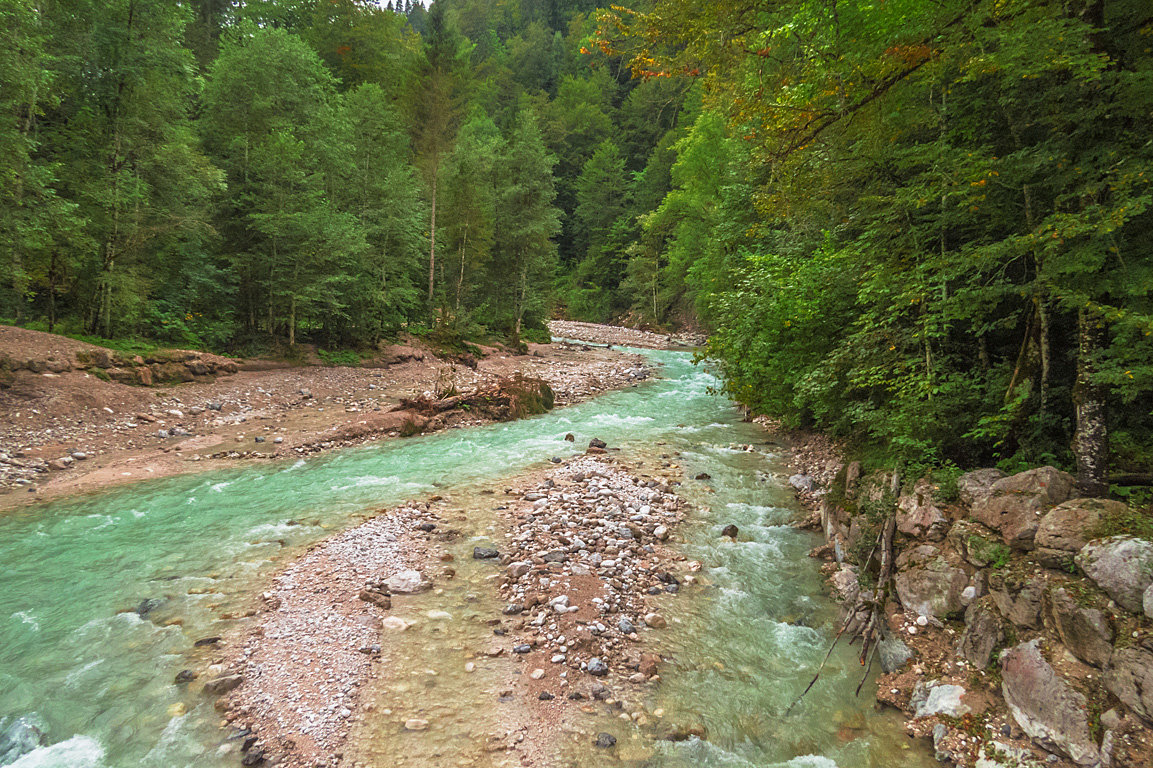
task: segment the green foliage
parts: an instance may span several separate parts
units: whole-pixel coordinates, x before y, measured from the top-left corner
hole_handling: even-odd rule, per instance
[[[990,540],[977,535],[971,535],[966,544],[968,550],[976,560],[988,563],[987,567],[993,570],[1000,570],[1009,564],[1011,556],[1011,551],[1009,547],[998,541]]]
[[[663,267],[694,293],[700,316],[714,327],[709,352],[719,361],[730,395],[789,424],[813,426],[883,449],[891,459],[928,465],[989,463],[1072,465],[1078,406],[1074,384],[1108,409],[1110,426],[1128,438],[1115,460],[1129,465],[1147,452],[1153,415],[1152,300],[1153,145],[1147,105],[1153,102],[1153,66],[1146,15],[1130,0],[1092,4],[1077,12],[1056,0],[985,5],[952,0],[930,6],[915,2],[812,4],[798,1],[738,7],[660,0],[643,9],[601,11],[594,47],[630,58],[635,72],[651,81],[698,73],[708,86],[696,125],[678,144],[671,189],[645,224],[646,236],[632,246],[631,284],[656,286]],[[1079,347],[1086,327],[1099,328],[1102,341]]]
[[[331,351],[318,348],[317,353],[319,358],[323,361],[325,365],[335,367],[358,367],[361,362],[361,358],[359,354],[352,350],[343,350]]]
[[[1102,538],[1118,535],[1134,536],[1153,541],[1153,505],[1147,495],[1143,498],[1139,497],[1131,499],[1124,511],[1110,511],[1103,514],[1098,524],[1091,533],[1091,538]]]

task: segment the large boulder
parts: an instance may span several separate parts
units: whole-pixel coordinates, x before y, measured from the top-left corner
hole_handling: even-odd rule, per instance
[[[1045,659],[1039,648],[1039,638],[1018,645],[1002,654],[1002,693],[1011,713],[1022,730],[1044,749],[1062,754],[1079,766],[1095,766],[1101,761],[1099,750],[1091,737],[1085,696],[1075,690],[1058,675]]]
[[[1043,516],[1035,535],[1036,557],[1044,566],[1059,569],[1068,569],[1073,563],[1073,558],[1092,537],[1092,532],[1099,524],[1103,515],[1126,512],[1127,506],[1121,502],[1098,499],[1083,498],[1070,500],[1058,505]]]
[[[960,476],[956,482],[960,499],[962,503],[970,507],[985,499],[992,494],[992,486],[998,481],[1005,477],[1005,473],[998,469],[992,468],[985,468],[966,473]]]
[[[953,525],[946,537],[949,544],[969,563],[979,568],[984,568],[996,563],[1003,565],[1007,562],[1010,552],[1007,546],[997,539],[996,535],[980,524],[969,520],[960,520]]]
[[[1153,724],[1153,653],[1141,647],[1132,647],[1115,651],[1105,672],[1104,681],[1107,689],[1144,720]]]
[[[1001,570],[990,570],[988,580],[989,590],[993,600],[1001,614],[1015,625],[1024,628],[1037,629],[1041,628],[1042,603],[1046,582],[1031,575]]]
[[[947,561],[944,556],[936,553],[936,548],[925,545],[903,553],[901,558],[913,554],[903,562],[906,567],[895,575],[894,584],[899,598],[905,609],[914,611],[921,615],[943,618],[960,612],[964,607],[962,594],[969,582],[968,576],[962,568]],[[925,553],[925,549],[932,550],[932,554]]]
[[[965,614],[965,629],[959,641],[957,650],[958,654],[979,669],[983,669],[989,665],[993,652],[1006,640],[1003,622],[990,597],[969,604]]]
[[[918,480],[910,494],[902,494],[898,500],[896,516],[897,529],[908,536],[915,538],[924,538],[934,541],[942,541],[949,528],[949,521],[935,503],[933,496],[935,488],[927,479]]]
[[[1000,533],[1005,543],[1016,549],[1031,550],[1034,546],[1034,540],[1042,514],[1050,508],[1067,500],[1072,496],[1075,488],[1075,481],[1073,477],[1052,467],[1041,467],[997,480],[992,484],[989,495],[975,502],[972,507],[972,516],[981,523]]]
[[[1117,603],[1130,612],[1137,614],[1143,613],[1143,594],[1153,583],[1153,542],[1129,536],[1115,536],[1107,539],[1091,541],[1074,558],[1078,567]]]
[[[1147,618],[1153,619],[1153,583],[1144,591],[1142,600],[1143,610]]]
[[[1046,597],[1044,616],[1046,625],[1050,627],[1074,656],[1091,665],[1102,667],[1108,662],[1113,652],[1113,630],[1108,618],[1101,610],[1079,604],[1064,587],[1050,590]]]

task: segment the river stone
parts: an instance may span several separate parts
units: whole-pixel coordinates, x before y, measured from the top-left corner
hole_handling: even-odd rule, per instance
[[[958,613],[964,607],[961,595],[968,583],[968,577],[963,569],[949,564],[943,556],[938,555],[924,564],[911,567],[896,574],[894,581],[897,593],[903,607],[921,615],[942,618]]]
[[[1004,625],[990,597],[972,603],[965,611],[965,629],[958,643],[957,653],[978,669],[984,669],[989,665],[994,651],[1005,639]]]
[[[429,721],[418,718],[410,718],[404,722],[404,729],[408,731],[423,731],[429,729]]]
[[[935,503],[933,496],[935,489],[932,483],[925,479],[917,480],[912,493],[901,495],[898,500],[896,516],[897,530],[913,538],[926,538],[932,541],[940,541],[944,539],[949,527],[949,521]]]
[[[1057,569],[1068,569],[1073,563],[1073,556],[1082,549],[1091,537],[1092,530],[1098,526],[1103,515],[1124,513],[1128,507],[1121,502],[1099,499],[1073,499],[1059,505],[1044,515],[1039,525],[1035,539],[1037,559],[1045,566]]]
[[[878,653],[883,673],[887,674],[897,671],[902,667],[912,658],[913,652],[906,644],[886,629],[883,632],[877,648]]]
[[[1039,638],[1018,645],[1002,654],[1002,693],[1011,713],[1020,727],[1042,748],[1064,755],[1080,766],[1095,766],[1100,760],[1099,751],[1090,734],[1087,712],[1088,702],[1084,696],[1072,688],[1056,674],[1039,649]]]
[[[218,696],[225,694],[233,690],[241,685],[243,681],[243,676],[238,674],[232,674],[218,677],[205,683],[203,690],[206,694]]]
[[[1001,614],[1016,626],[1033,629],[1041,629],[1041,616],[1044,591],[1044,580],[1020,573],[1008,573],[1003,570],[990,570],[988,580],[990,593]]]
[[[611,734],[604,732],[600,732],[596,738],[595,745],[599,748],[610,748],[616,745],[617,741],[616,737]]]
[[[8,765],[24,755],[48,743],[47,735],[49,727],[46,721],[37,713],[30,714],[14,718],[0,717],[0,765]]]
[[[928,685],[918,680],[911,698],[910,703],[915,709],[914,718],[922,718],[941,714],[955,718],[959,718],[971,712],[971,708],[961,701],[966,692],[962,686],[952,684]]]
[[[1153,583],[1145,591],[1143,594],[1143,610],[1147,618],[1153,619]]]
[[[495,547],[488,547],[478,546],[473,548],[473,559],[494,559],[499,557],[500,553]]]
[[[413,570],[405,570],[392,575],[387,579],[385,583],[389,591],[393,593],[406,594],[420,592],[429,589],[431,585],[427,582],[419,571]]]
[[[599,677],[607,675],[609,671],[608,665],[598,657],[592,657],[587,664],[586,671],[591,675]]]
[[[1005,473],[998,469],[992,468],[974,470],[962,475],[956,481],[959,497],[962,503],[970,507],[991,495],[993,484],[1005,477]]]
[[[1130,612],[1140,615],[1143,611],[1143,597],[1145,592],[1153,583],[1153,542],[1129,536],[1116,536],[1106,539],[1089,542],[1076,556],[1074,560],[1084,573],[1100,587],[1116,602]]]
[[[972,516],[986,526],[1001,533],[1004,542],[1015,549],[1030,550],[1035,547],[1035,536],[1043,513],[1050,508],[1067,500],[1072,496],[1075,488],[1075,481],[1073,477],[1052,467],[1041,467],[998,480],[991,486],[991,494],[973,505]]]
[[[800,492],[811,492],[814,486],[814,482],[811,476],[804,474],[795,474],[789,477],[789,483],[794,489]]]
[[[1064,587],[1049,591],[1045,604],[1045,614],[1046,624],[1051,627],[1070,652],[1079,659],[1094,666],[1101,667],[1108,663],[1113,651],[1113,630],[1106,615],[1100,610],[1080,605]]]
[[[1109,691],[1147,722],[1153,725],[1153,653],[1141,647],[1132,647],[1115,651],[1105,671],[1104,682]]]

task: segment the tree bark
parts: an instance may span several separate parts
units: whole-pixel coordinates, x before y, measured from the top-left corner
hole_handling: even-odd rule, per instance
[[[1078,485],[1082,494],[1091,497],[1103,497],[1109,489],[1106,476],[1108,452],[1108,435],[1105,404],[1106,388],[1095,381],[1097,356],[1104,345],[1105,331],[1102,317],[1083,307],[1078,314],[1078,351],[1077,374],[1073,397],[1076,415],[1076,431],[1073,442],[1073,450],[1076,462]]]
[[[430,318],[434,311],[433,305],[435,274],[436,216],[437,206],[436,202],[437,194],[437,163],[434,158],[432,175],[431,198],[430,238],[429,276],[428,281],[428,299]]]

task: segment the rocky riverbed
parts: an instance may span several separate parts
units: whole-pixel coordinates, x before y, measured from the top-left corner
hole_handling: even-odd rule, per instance
[[[878,532],[878,515],[895,514],[895,590],[886,598],[876,699],[907,714],[909,735],[930,739],[941,763],[959,766],[1127,766],[1147,768],[1153,760],[1153,543],[1112,529],[1127,512],[1123,503],[1077,497],[1075,478],[1050,466],[1007,476],[996,468],[968,472],[946,485],[929,477],[908,482],[894,495],[888,495],[889,473],[863,473],[859,461],[845,465],[835,459],[835,447],[818,443],[810,446],[809,457],[791,481],[799,496],[815,508],[814,521],[829,542],[811,553],[823,559],[833,592],[848,609],[871,595],[878,561],[865,558]]]
[[[590,452],[526,476],[503,489],[483,489],[496,509],[493,545],[473,545],[470,559],[492,563],[499,583],[484,586],[500,594],[487,623],[493,630],[489,644],[473,650],[473,658],[502,661],[502,680],[493,698],[512,703],[492,741],[527,765],[554,765],[558,735],[597,703],[646,726],[649,716],[636,707],[643,685],[659,679],[661,656],[646,650],[645,635],[667,627],[655,600],[670,599],[693,580],[700,563],[686,562],[667,542],[684,513],[684,503],[674,492],[680,472],[669,456],[649,471],[612,455],[594,439]],[[244,760],[290,766],[341,765],[350,729],[367,722],[395,722],[402,732],[429,729],[426,713],[382,711],[364,693],[372,683],[402,682],[415,671],[394,665],[417,622],[453,621],[449,612],[428,607],[433,594],[458,576],[450,544],[468,536],[458,527],[463,518],[452,501],[438,498],[398,506],[313,547],[279,573],[257,599],[249,621],[211,648],[199,667],[181,674],[220,699]]]

